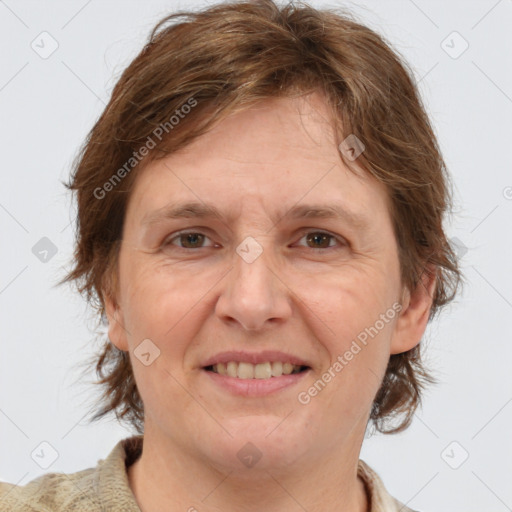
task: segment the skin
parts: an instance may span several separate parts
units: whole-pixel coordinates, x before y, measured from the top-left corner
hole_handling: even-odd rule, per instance
[[[145,436],[142,456],[128,471],[130,485],[141,508],[144,512],[197,510],[220,511],[367,511],[368,504],[364,486],[357,476],[357,464],[371,406],[384,375],[389,355],[412,349],[421,339],[428,319],[434,280],[426,281],[411,291],[401,285],[398,254],[385,187],[353,163],[354,173],[342,162],[325,98],[316,91],[298,98],[267,99],[246,111],[229,116],[183,150],[146,166],[138,175],[128,206],[119,258],[117,289],[105,294],[110,340],[121,350],[129,351],[138,388],[145,406]],[[205,359],[223,350],[252,350],[276,349],[305,359],[312,369],[300,384],[265,397],[239,397],[217,388],[200,368]],[[397,302],[403,308],[306,406],[298,401],[298,394],[309,389],[365,329],[372,325]],[[365,219],[366,225],[353,226],[347,219],[290,218],[285,214],[296,204],[323,204],[336,202]],[[162,219],[143,223],[158,210],[187,201],[211,202],[222,212],[223,218]],[[147,338],[160,349],[160,356],[146,367],[132,352]],[[250,235],[264,250],[251,264],[237,254],[236,247]],[[250,441],[263,454],[257,464],[248,469],[236,455]],[[202,238],[175,237],[181,229],[206,235]],[[319,240],[306,235],[320,231],[334,236]]]

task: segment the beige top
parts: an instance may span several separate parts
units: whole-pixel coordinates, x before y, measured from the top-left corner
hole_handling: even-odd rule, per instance
[[[96,467],[69,474],[57,473],[44,474],[23,486],[0,482],[0,512],[141,512],[129,485],[127,472],[127,468],[137,460],[142,450],[143,435],[129,437],[119,441],[105,460],[99,460]],[[388,494],[379,477],[364,461],[359,460],[358,473],[365,483],[370,505],[370,512],[413,512]]]

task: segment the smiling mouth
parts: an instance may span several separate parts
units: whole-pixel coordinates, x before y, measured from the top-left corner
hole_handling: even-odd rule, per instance
[[[232,361],[227,363],[220,363],[204,367],[203,369],[227,377],[242,379],[266,379],[277,378],[282,376],[301,373],[310,369],[308,366],[295,365],[290,363],[274,362],[269,362],[254,364],[243,362],[238,362]]]

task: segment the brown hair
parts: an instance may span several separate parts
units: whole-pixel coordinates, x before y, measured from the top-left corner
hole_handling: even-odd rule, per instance
[[[114,293],[117,257],[126,207],[135,176],[145,163],[185,146],[229,114],[267,98],[321,90],[325,93],[341,137],[353,134],[366,145],[357,162],[387,186],[391,200],[391,213],[398,245],[403,284],[413,290],[424,272],[435,272],[436,285],[430,317],[454,298],[461,280],[456,258],[443,232],[443,217],[451,205],[448,175],[433,132],[409,68],[378,34],[358,23],[349,15],[332,10],[317,10],[305,4],[278,6],[271,0],[243,1],[219,4],[199,12],[180,12],[166,17],[154,29],[147,44],[119,78],[108,105],[89,134],[76,162],[69,188],[75,191],[78,205],[75,263],[65,280],[76,280],[80,291],[104,314],[103,293]],[[386,374],[372,406],[370,418],[380,432],[397,432],[409,426],[425,383],[433,381],[421,362],[420,344],[407,352],[390,356]],[[144,411],[128,355],[104,339],[103,353],[93,359],[103,392],[93,422],[111,412],[143,434]]]

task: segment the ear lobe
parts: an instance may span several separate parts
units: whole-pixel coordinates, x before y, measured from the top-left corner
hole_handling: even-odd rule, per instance
[[[405,289],[402,304],[403,308],[395,325],[391,343],[391,354],[396,354],[405,352],[415,347],[420,341],[425,331],[430,314],[436,283],[436,269],[432,266],[426,267],[417,284],[414,290]]]
[[[126,331],[124,327],[124,320],[122,312],[114,297],[109,293],[104,293],[103,298],[105,307],[105,311],[108,319],[108,336],[111,343],[115,345],[119,349],[125,351],[129,351],[126,335]]]

